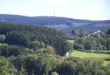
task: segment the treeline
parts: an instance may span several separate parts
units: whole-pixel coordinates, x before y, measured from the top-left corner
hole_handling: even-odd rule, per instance
[[[103,67],[103,63],[102,61],[92,60],[88,59],[84,60],[82,59],[74,58],[68,57],[70,58],[64,58],[53,53],[48,53],[47,49],[45,49],[45,50],[38,53],[32,53],[26,54],[15,56],[11,56],[7,58],[6,58],[2,56],[0,56],[0,74],[3,75],[110,75],[110,65],[104,66]]]
[[[81,31],[77,32],[73,31],[72,32],[74,36],[73,40],[75,41],[74,44],[74,49],[79,50],[110,50],[110,30],[105,30],[107,31],[101,31],[90,34],[85,33],[87,32]]]
[[[110,65],[108,64],[107,66],[103,66],[103,61],[101,60],[96,59],[92,60],[88,59],[82,59],[64,56],[60,56],[60,55],[64,55],[68,50],[72,50],[70,48],[72,47],[71,44],[66,41],[67,39],[67,38],[64,34],[53,29],[48,28],[44,27],[40,27],[32,26],[21,25],[6,23],[0,23],[0,75],[110,75]]]
[[[37,49],[48,46],[49,45],[53,46],[54,47],[56,51],[54,51],[58,54],[63,55],[69,50],[68,48],[68,44],[66,40],[66,36],[62,33],[57,31],[54,29],[49,29],[51,28],[33,26],[25,25],[20,25],[8,23],[2,23],[1,21],[0,26],[0,41],[6,43],[10,45],[16,45],[21,46],[27,48]]]
[[[110,65],[104,66],[103,65],[103,61],[99,61],[96,59],[92,60],[88,59],[85,60],[71,57],[68,58],[59,56],[60,55],[56,55],[54,51],[54,48],[50,47],[52,46],[49,46],[45,48],[40,49],[36,51],[35,51],[31,49],[24,48],[16,46],[8,45],[5,44],[0,46],[0,74],[3,75],[109,75],[110,73],[109,68],[110,70]]]

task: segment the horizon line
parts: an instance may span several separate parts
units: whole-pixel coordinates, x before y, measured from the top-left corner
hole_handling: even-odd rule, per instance
[[[102,19],[104,20],[96,19],[98,20],[94,19],[96,20],[91,19],[87,19],[75,18],[62,16],[50,15],[44,15],[34,16],[36,15],[32,16],[27,15],[15,14],[10,14],[4,13],[0,13],[0,15],[8,15],[17,16],[30,17],[59,17],[72,19],[81,20],[96,21],[106,21],[110,20],[110,19]]]

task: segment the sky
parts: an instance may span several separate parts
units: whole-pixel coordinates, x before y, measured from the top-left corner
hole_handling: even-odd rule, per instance
[[[67,17],[77,19],[81,19],[98,20],[110,20],[110,0],[0,0],[0,14],[14,14],[18,15],[31,16],[54,16]]]

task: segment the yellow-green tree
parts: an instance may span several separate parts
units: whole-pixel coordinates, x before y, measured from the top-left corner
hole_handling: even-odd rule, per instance
[[[0,75],[11,75],[10,72],[9,66],[10,64],[7,59],[3,58],[5,57],[0,57]]]

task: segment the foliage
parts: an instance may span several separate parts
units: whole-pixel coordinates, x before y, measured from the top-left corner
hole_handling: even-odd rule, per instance
[[[72,44],[74,44],[73,48],[77,50],[110,50],[110,35],[108,33],[101,31],[103,32],[99,32],[91,34],[87,34],[87,33],[82,31],[81,33],[81,31],[79,32],[75,35],[74,36],[73,41],[74,39],[74,43]],[[109,33],[109,30],[108,31]]]
[[[106,58],[108,58],[105,60],[109,60],[110,55],[105,53],[103,54],[99,53],[101,52],[93,51],[94,52],[90,51],[92,53],[88,53],[88,49],[108,49],[110,48],[109,45],[110,43],[109,34],[103,33],[97,34],[99,35],[94,35],[88,36],[86,32],[82,31],[79,32],[81,33],[75,33],[75,37],[73,38],[74,42],[73,40],[74,43],[70,43],[67,39],[66,35],[53,29],[48,28],[44,27],[31,26],[14,24],[8,23],[0,23],[0,67],[0,75],[110,75],[110,68],[109,64],[106,66],[104,65],[102,61]],[[83,50],[86,50],[86,52],[82,52],[76,51],[72,52],[69,57],[61,56],[59,55],[63,55],[70,50],[72,51],[74,47],[75,48],[85,51]],[[75,56],[75,54],[78,55],[80,57],[86,57],[86,54],[91,57],[91,56],[98,57],[94,60],[93,58],[83,59],[76,58],[78,57],[76,56],[75,58],[70,56]],[[100,61],[99,58],[100,56],[101,57]]]
[[[5,35],[0,35],[0,41],[1,43],[5,41]]]
[[[0,74],[3,75],[11,75],[10,70],[10,65],[9,61],[4,58],[5,57],[0,57]]]
[[[66,35],[62,34],[64,33],[59,32],[54,29],[52,29],[44,27],[36,26],[20,25],[16,24],[6,23],[1,22],[0,25],[0,33],[1,35],[5,35],[6,36],[5,43],[7,43],[11,45],[15,45],[22,46],[28,48],[26,47],[34,49],[38,48],[37,49],[42,47],[43,46],[50,45],[54,47],[56,51],[55,52],[60,55],[64,55],[66,51],[67,52],[69,49],[65,46],[68,46],[66,42],[65,43],[66,39]]]

